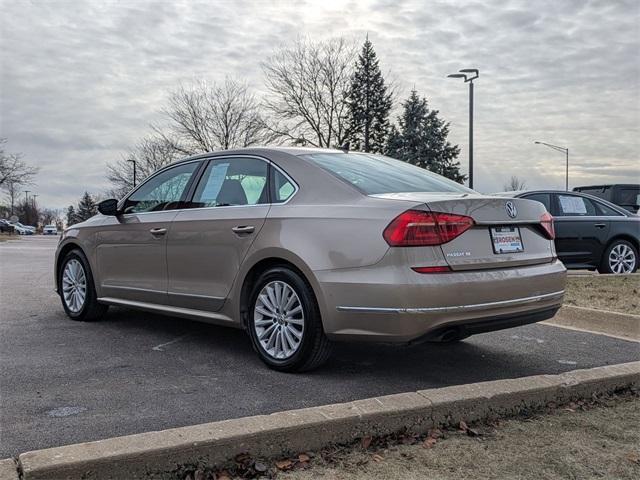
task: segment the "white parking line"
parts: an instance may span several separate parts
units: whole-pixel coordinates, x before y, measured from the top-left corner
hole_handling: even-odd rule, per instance
[[[156,346],[152,347],[152,350],[157,351],[163,351],[163,347],[176,343],[185,338],[189,336],[191,334],[185,334],[170,341]]]

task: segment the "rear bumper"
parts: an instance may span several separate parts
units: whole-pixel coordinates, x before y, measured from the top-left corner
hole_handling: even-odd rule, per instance
[[[547,264],[497,270],[454,272],[442,274],[422,275],[410,271],[369,268],[350,271],[316,272],[324,297],[323,322],[326,333],[331,339],[388,342],[410,342],[422,339],[436,338],[446,330],[457,329],[465,335],[496,330],[539,321],[552,317],[562,304],[566,278],[566,269],[558,260]]]

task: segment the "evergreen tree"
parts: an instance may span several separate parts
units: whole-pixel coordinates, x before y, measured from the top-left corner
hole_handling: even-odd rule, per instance
[[[348,101],[349,112],[348,139],[351,149],[382,154],[385,148],[389,131],[389,115],[392,104],[391,94],[387,89],[379,67],[379,62],[371,42],[367,38],[359,55],[352,78]]]
[[[393,127],[388,139],[386,153],[391,156],[439,174],[460,183],[467,178],[459,172],[460,164],[456,160],[460,151],[458,145],[452,145],[447,140],[449,129],[449,123],[439,118],[437,110],[430,110],[426,99],[419,97],[416,91],[413,89],[409,97],[403,104],[404,111],[398,119],[399,128]]]
[[[67,226],[70,226],[76,223],[77,223],[75,211],[73,205],[69,205],[67,209],[66,216],[66,220]]]
[[[76,222],[81,222],[86,220],[97,214],[97,206],[94,200],[90,194],[86,190],[79,202],[77,206],[75,217],[76,217]]]

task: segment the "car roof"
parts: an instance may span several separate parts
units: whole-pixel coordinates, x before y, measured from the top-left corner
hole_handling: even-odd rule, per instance
[[[640,184],[597,184],[593,185],[589,185],[581,186],[574,187],[574,191],[575,189],[590,188],[595,188],[616,187],[631,187],[640,188]]]
[[[297,156],[319,153],[336,153],[341,154],[346,153],[344,150],[336,149],[309,147],[265,146],[257,146],[255,147],[251,147],[210,152],[193,155],[173,162],[173,164],[205,158],[220,156],[244,154],[256,154],[272,152],[279,152]]]

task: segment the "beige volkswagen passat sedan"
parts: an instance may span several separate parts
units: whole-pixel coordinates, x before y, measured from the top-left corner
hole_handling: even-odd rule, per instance
[[[106,200],[99,205],[100,214],[64,231],[55,258],[56,285],[66,312],[74,320],[96,320],[113,304],[246,329],[259,356],[270,367],[285,371],[300,371],[315,368],[328,358],[331,340],[359,340],[383,342],[454,341],[475,334],[539,321],[552,317],[561,305],[565,286],[565,269],[554,253],[552,219],[540,202],[484,196],[416,166],[378,155],[318,149],[258,148],[196,155],[159,170],[120,201]]]

